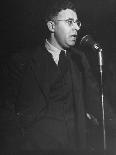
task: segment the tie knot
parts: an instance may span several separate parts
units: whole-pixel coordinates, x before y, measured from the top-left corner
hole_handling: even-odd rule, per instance
[[[66,56],[65,53],[65,51],[63,50],[61,50],[60,54],[60,58],[62,56]]]
[[[65,51],[63,50],[62,49],[59,56],[59,60],[60,62],[63,58],[63,61],[66,57]]]

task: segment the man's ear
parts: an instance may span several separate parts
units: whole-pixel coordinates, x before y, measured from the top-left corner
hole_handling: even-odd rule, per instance
[[[49,31],[54,32],[55,27],[55,23],[53,21],[49,21],[47,22],[47,26],[49,30]]]

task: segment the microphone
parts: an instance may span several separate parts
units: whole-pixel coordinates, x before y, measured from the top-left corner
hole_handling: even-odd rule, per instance
[[[98,43],[96,43],[90,35],[86,35],[81,39],[80,44],[82,46],[87,46],[91,47],[94,51],[99,52],[103,51],[102,50],[102,49]]]
[[[91,47],[94,51],[98,52],[99,59],[100,71],[101,73],[102,71],[102,67],[101,67],[103,64],[103,58],[102,53],[102,49],[98,43],[96,43],[90,35],[86,35],[81,39],[80,44],[82,46],[87,46]]]

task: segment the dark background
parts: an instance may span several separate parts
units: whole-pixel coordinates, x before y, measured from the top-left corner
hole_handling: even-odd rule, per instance
[[[43,25],[44,15],[46,12],[48,6],[52,0],[5,0],[1,1],[0,8],[0,86],[1,90],[0,95],[0,139],[5,135],[6,141],[11,139],[7,136],[11,131],[14,132],[15,130],[14,111],[13,99],[15,94],[13,94],[18,86],[18,77],[20,77],[20,71],[16,72],[17,75],[14,76],[12,72],[16,69],[17,65],[11,60],[11,55],[12,55],[18,52],[23,51],[23,49],[27,49],[32,48],[38,45],[43,41],[45,37],[45,33]],[[109,147],[115,150],[116,146],[116,113],[116,0],[72,0],[75,4],[79,11],[77,14],[82,23],[82,27],[79,33],[79,37],[77,41],[77,45],[79,44],[80,40],[84,35],[89,34],[100,44],[103,50],[104,60],[104,65],[103,69],[104,77],[104,90],[105,98],[108,104],[106,106],[108,110],[105,111],[106,115],[107,128],[107,132],[110,136],[109,137]],[[96,77],[98,76],[96,69],[98,66],[96,59],[96,54],[91,54],[87,54]],[[3,142],[4,141],[0,142],[0,146],[3,146]]]
[[[38,46],[45,38],[44,20],[44,16],[46,12],[48,5],[50,5],[53,0],[3,0],[0,5],[0,63],[0,79],[2,76],[2,80],[0,80],[0,84],[2,89],[1,93],[4,99],[9,88],[9,84],[10,80],[13,80],[11,75],[12,73],[11,68],[8,67],[11,61],[11,55],[18,52]],[[93,38],[96,41],[100,44],[103,50],[104,65],[105,81],[105,87],[106,95],[110,100],[110,104],[112,101],[115,108],[116,108],[115,100],[116,92],[116,52],[116,12],[116,0],[72,0],[77,8],[77,14],[79,18],[82,23],[82,27],[79,33],[79,37],[77,41],[77,46],[79,45],[81,38],[87,34],[90,34]],[[90,65],[91,65],[97,79],[98,74],[95,70],[99,68],[96,54],[94,52],[88,53],[90,52],[86,53],[86,54],[90,60]],[[14,64],[13,68],[16,65]]]
[[[9,0],[4,0],[0,6],[1,8],[1,22],[0,27],[1,33],[0,37],[1,41],[1,47],[0,45],[1,52],[30,47],[32,47],[40,43],[43,35],[42,24],[41,25],[44,15],[44,14],[49,4],[50,0]],[[72,0],[75,4],[76,7],[79,8],[79,17],[82,22],[82,28],[80,31],[80,36],[82,36],[86,34],[90,34],[100,43],[101,43],[106,53],[110,54],[114,52],[115,54],[116,46],[115,42],[116,38],[115,34],[116,32],[116,1],[114,0]]]
[[[50,5],[53,0],[5,0],[1,2],[0,7],[0,17],[1,15],[0,22],[0,60],[3,67],[4,67],[9,60],[10,55],[13,53],[22,51],[23,49],[27,49],[32,48],[39,45],[45,38],[45,30],[43,22],[44,20],[44,16],[46,12],[48,5]],[[107,80],[108,81],[111,75],[110,74],[109,70],[113,71],[113,75],[111,76],[115,76],[116,64],[115,62],[116,58],[116,22],[116,1],[114,0],[71,0],[74,2],[75,6],[77,9],[77,14],[79,18],[82,23],[82,27],[80,31],[79,32],[79,37],[77,41],[77,46],[79,45],[81,38],[87,34],[90,34],[93,38],[96,41],[100,44],[103,50],[104,62],[104,72],[106,72]],[[87,54],[93,68],[93,70],[96,70],[97,60],[98,59],[95,53],[85,53]],[[7,72],[3,68],[3,72]],[[112,84],[110,84],[111,86],[112,88]],[[97,76],[96,73],[95,76]]]

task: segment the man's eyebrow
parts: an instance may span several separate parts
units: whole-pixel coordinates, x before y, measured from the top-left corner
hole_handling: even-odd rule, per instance
[[[73,20],[74,22],[74,19],[75,18],[68,18],[65,20]],[[78,21],[78,19],[75,20],[76,21]]]
[[[67,20],[75,20],[72,18],[67,18]]]

